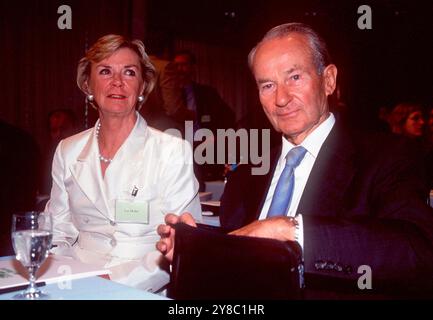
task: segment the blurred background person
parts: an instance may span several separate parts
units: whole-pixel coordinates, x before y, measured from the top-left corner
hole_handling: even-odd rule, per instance
[[[427,154],[426,159],[428,171],[429,184],[430,190],[432,190],[433,192],[433,106],[428,112],[428,118],[426,132]],[[433,206],[433,203],[430,204]]]
[[[428,186],[425,188],[432,189],[433,187],[433,164],[432,162],[433,158],[431,148],[428,142],[425,138],[428,128],[426,128],[426,122],[424,118],[424,111],[421,105],[413,103],[401,103],[396,105],[389,115],[388,119],[390,124],[391,131],[395,134],[411,140],[413,142],[413,146],[418,152],[416,154],[424,164],[424,168],[428,181]]]
[[[47,196],[50,192],[52,183],[51,168],[53,158],[56,147],[61,140],[73,135],[78,131],[76,115],[73,110],[64,108],[66,109],[55,109],[48,114],[47,127],[48,136],[46,143],[42,146],[43,152],[42,166],[40,176],[40,183],[38,191],[40,196]]]
[[[389,119],[391,110],[386,106],[383,105],[378,108],[377,114],[377,118],[374,120],[373,127],[376,131],[389,133],[391,131]]]
[[[430,108],[429,112],[428,113],[427,131],[427,138],[429,142],[429,143],[433,148],[433,108]]]
[[[201,84],[194,81],[196,64],[196,57],[191,51],[185,50],[175,52],[172,62],[167,65],[161,75],[161,90],[164,110],[167,115],[171,117],[178,123],[185,127],[185,121],[191,121],[193,133],[200,129],[208,129],[212,131],[215,138],[218,129],[223,129],[236,128],[235,114],[231,108],[226,104],[217,91],[217,90],[210,86]],[[216,161],[217,150],[215,141],[198,141],[194,142],[194,148],[203,143],[211,144],[210,148],[214,148],[214,164],[195,164],[194,169],[195,174],[200,184],[200,191],[205,191],[205,181],[222,180],[224,177],[224,164],[217,164]]]
[[[389,115],[389,121],[391,130],[394,134],[401,135],[411,138],[419,138],[423,137],[425,121],[423,115],[423,111],[421,106],[417,104],[407,103],[401,103],[394,107],[394,108]]]
[[[182,122],[186,120],[194,120],[194,129],[202,128],[206,128],[214,131],[219,128],[223,129],[235,127],[235,115],[231,108],[226,104],[217,91],[217,90],[210,86],[197,83],[194,79],[196,64],[196,58],[194,54],[186,49],[175,53],[172,64],[166,65],[164,77],[169,73],[173,82],[177,82],[177,86],[181,88],[182,103],[174,103],[166,102],[165,109],[166,113],[171,116]]]
[[[169,57],[170,48],[168,44],[171,41],[160,33],[155,33],[150,36],[151,45],[146,48],[150,48],[149,58],[155,69],[156,74],[155,77],[155,84],[154,88],[148,97],[140,110],[141,115],[144,117],[148,125],[159,130],[164,131],[171,129],[176,129],[183,135],[184,129],[182,124],[177,122],[166,114],[163,107],[164,104],[161,83],[161,75],[164,71],[166,67],[170,62]],[[171,93],[169,89],[165,95],[170,95]]]
[[[35,205],[35,200],[37,188],[37,174],[39,165],[40,157],[38,146],[32,136],[25,131],[0,120],[0,179],[1,183],[0,192],[0,256],[10,255],[14,254],[11,242],[11,220],[12,214],[18,211],[33,210]]]
[[[191,148],[188,143],[149,127],[137,111],[152,90],[155,80],[155,70],[145,52],[143,43],[138,40],[130,41],[119,35],[106,35],[99,39],[79,62],[77,72],[77,85],[86,94],[88,103],[98,110],[99,118],[94,127],[61,141],[54,156],[52,173],[53,181],[51,196],[46,208],[53,216],[55,253],[69,255],[84,262],[110,269],[112,280],[142,289],[155,292],[169,282],[169,276],[161,262],[161,256],[155,248],[157,239],[156,226],[164,221],[165,214],[171,212],[178,214],[190,210],[198,221],[202,215],[198,198],[198,184],[193,173]]]
[[[61,140],[66,138],[76,133],[77,127],[77,123],[76,116],[73,110],[69,109],[57,109],[50,112],[48,116],[48,127],[50,139],[50,143],[56,146]]]

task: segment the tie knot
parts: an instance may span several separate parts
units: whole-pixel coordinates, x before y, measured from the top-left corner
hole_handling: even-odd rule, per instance
[[[306,151],[307,151],[304,147],[300,146],[293,148],[287,153],[286,158],[286,166],[291,166],[289,167],[295,168],[299,165],[305,155]]]

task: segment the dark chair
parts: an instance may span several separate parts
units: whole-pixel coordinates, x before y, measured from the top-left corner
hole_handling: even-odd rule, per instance
[[[302,299],[302,291],[300,287],[299,267],[301,262],[301,247],[295,242],[285,242],[268,239],[236,236],[228,235],[218,231],[218,229],[200,227],[196,228],[183,224],[176,224],[176,231],[174,257],[172,265],[171,281],[168,293],[169,297],[176,299],[198,299],[202,300],[213,299]]]

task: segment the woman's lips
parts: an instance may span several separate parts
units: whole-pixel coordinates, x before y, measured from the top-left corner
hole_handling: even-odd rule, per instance
[[[116,99],[126,99],[127,97],[123,95],[111,94],[107,96],[109,97],[107,98]]]

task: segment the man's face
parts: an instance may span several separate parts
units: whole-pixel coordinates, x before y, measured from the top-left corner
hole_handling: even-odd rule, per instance
[[[175,56],[174,61],[179,76],[182,83],[187,84],[192,81],[194,70],[193,64],[192,64],[188,55],[182,54],[180,54]]]
[[[318,75],[316,66],[314,65],[310,47],[305,37],[298,34],[291,34],[290,36],[269,40],[259,45],[253,60],[253,71],[259,91],[260,100],[266,114],[275,129],[283,134],[288,140],[295,144],[301,143],[305,138],[311,132],[329,116],[327,97],[335,90],[337,70],[334,65],[328,65],[322,73],[322,75]]]
[[[65,138],[73,134],[74,130],[74,126],[72,121],[65,113],[59,112],[55,112],[49,119],[49,128],[51,140],[56,143]]]

